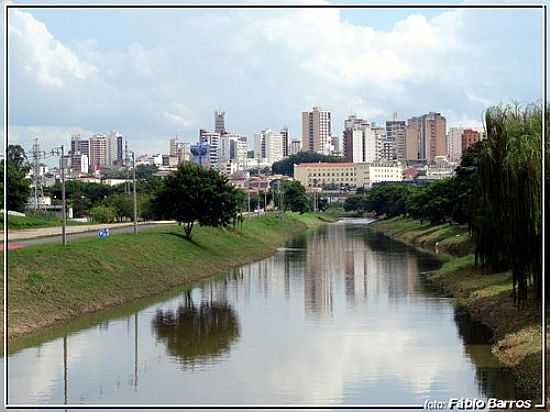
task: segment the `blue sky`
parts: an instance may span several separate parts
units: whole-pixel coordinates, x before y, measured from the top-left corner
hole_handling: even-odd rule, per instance
[[[84,135],[116,129],[126,136],[131,146],[139,153],[167,152],[169,138],[178,135],[188,141],[195,141],[199,128],[213,128],[213,111],[220,108],[226,112],[227,128],[250,137],[258,130],[288,126],[292,137],[300,138],[300,113],[316,104],[333,112],[333,134],[341,134],[344,119],[351,111],[380,123],[396,112],[403,119],[429,111],[440,111],[447,117],[449,126],[481,126],[482,112],[488,105],[515,100],[526,103],[541,99],[541,12],[537,10],[422,9],[350,10],[327,9],[265,10],[10,10],[10,140],[29,147],[32,138],[39,137],[45,147],[69,141],[71,133],[78,132]]]

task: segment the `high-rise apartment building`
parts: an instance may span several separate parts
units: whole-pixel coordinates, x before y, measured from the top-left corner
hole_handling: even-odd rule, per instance
[[[225,125],[225,112],[220,112],[216,111],[215,114],[215,132],[221,135],[222,135],[226,132]]]
[[[395,154],[395,158],[400,161],[405,161],[407,157],[406,148],[406,121],[397,120],[397,116],[395,115],[393,120],[386,121],[386,139],[389,141],[394,142]]]
[[[235,165],[238,170],[246,167],[247,161],[248,143],[246,137],[236,133],[227,133],[220,137],[219,150],[219,163],[225,163],[230,162]]]
[[[471,129],[464,129],[462,136],[462,152],[466,151],[467,149],[473,145],[481,140],[481,136],[479,131]]]
[[[118,136],[117,134],[117,152],[116,161],[118,165],[123,166],[126,158],[125,148],[125,144],[123,136],[119,134]]]
[[[289,153],[289,146],[288,129],[289,128],[285,127],[281,129],[280,134],[282,135],[283,143],[283,157],[288,157]]]
[[[454,162],[459,162],[461,158],[462,154],[462,137],[464,129],[460,127],[454,127],[449,129],[447,137],[447,148],[449,161]]]
[[[364,119],[359,118],[355,115],[351,115],[345,120],[344,124],[345,128],[343,134],[344,157],[347,161],[355,163],[372,162],[376,159],[376,135],[370,123]]]
[[[447,156],[446,129],[446,119],[439,113],[432,112],[418,117],[409,118],[407,125],[406,143],[407,153],[407,160],[418,160],[425,161],[429,163],[433,162],[434,156]]]
[[[89,162],[90,170],[94,172],[103,168],[107,165],[108,147],[108,139],[106,135],[102,134],[96,134],[90,138],[89,143]]]
[[[331,113],[328,111],[324,111],[317,107],[313,107],[312,112],[302,112],[302,150],[315,152],[328,155],[330,151],[331,125]]]
[[[283,159],[283,135],[270,129],[265,129],[255,134],[255,149],[254,147],[255,157],[261,162],[271,164]]]

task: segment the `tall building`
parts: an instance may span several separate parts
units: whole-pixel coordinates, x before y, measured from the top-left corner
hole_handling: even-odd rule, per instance
[[[107,137],[107,147],[106,162],[106,166],[110,167],[114,165],[119,158],[118,149],[118,139],[122,137],[118,131],[114,130],[109,133]]]
[[[331,113],[328,111],[324,111],[317,107],[313,107],[312,112],[302,112],[302,150],[315,152],[328,155],[330,151],[331,125]]]
[[[200,129],[199,143],[203,144],[207,144],[209,147],[208,151],[209,159],[209,167],[218,168],[219,164],[218,159],[219,161],[219,152],[220,138],[220,134],[215,132],[213,133],[208,131],[204,129]]]
[[[260,162],[271,164],[283,159],[283,135],[270,129],[265,129],[255,134],[255,146],[254,150],[256,159]]]
[[[215,114],[215,132],[221,135],[222,135],[226,132],[225,125],[225,112],[220,112],[216,111]]]
[[[406,121],[397,120],[397,116],[394,114],[394,119],[386,121],[386,137],[388,141],[393,141],[395,148],[395,156],[397,160],[401,161],[405,161],[407,157],[406,148]]]
[[[465,129],[458,127],[454,127],[449,129],[447,139],[447,143],[448,157],[450,162],[456,162],[460,161],[462,154],[462,135]]]
[[[393,142],[387,140],[386,135],[386,128],[384,127],[376,126],[374,123],[371,127],[375,137],[375,160],[393,160],[395,156],[395,146]]]
[[[300,152],[301,150],[301,141],[299,140],[292,140],[290,144],[289,151],[289,155],[294,155]]]
[[[231,162],[238,169],[246,168],[247,159],[248,145],[246,137],[236,133],[227,133],[220,137],[219,150],[218,148],[219,154],[218,158],[220,163],[226,163]]]
[[[372,162],[376,159],[376,134],[369,122],[364,119],[359,118],[355,115],[351,115],[345,120],[344,124],[345,128],[343,134],[343,146],[344,156],[347,161],[355,163]]]
[[[71,137],[71,153],[79,153],[83,155],[89,155],[89,141],[88,139],[84,140],[81,140],[80,134],[76,134]]]
[[[125,144],[123,136],[119,134],[117,137],[117,155],[116,160],[119,165],[123,166],[126,158],[125,149]]]
[[[190,146],[190,152],[192,161],[200,166],[205,167],[211,167],[210,160],[211,156],[210,155],[210,148],[208,143],[197,143],[199,144],[194,144]]]
[[[406,144],[407,150],[407,160],[420,160],[432,163],[435,156],[447,156],[446,131],[446,119],[439,113],[432,112],[418,117],[409,118],[407,126]],[[414,155],[413,150],[416,144],[416,152]]]
[[[89,166],[91,171],[94,172],[103,168],[107,165],[108,147],[108,138],[103,134],[96,134],[89,139]]]
[[[288,133],[288,129],[289,128],[285,127],[281,129],[280,134],[282,135],[283,141],[283,157],[288,157],[289,153],[289,144]]]
[[[466,151],[467,149],[473,145],[481,140],[480,132],[476,130],[470,129],[464,129],[462,136],[462,152]]]

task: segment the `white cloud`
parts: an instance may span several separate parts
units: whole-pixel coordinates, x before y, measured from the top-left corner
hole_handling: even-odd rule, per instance
[[[11,58],[15,59],[15,65],[29,77],[35,80],[40,84],[45,86],[62,87],[66,78],[85,79],[94,74],[96,67],[82,61],[70,50],[59,41],[55,39],[44,24],[28,13],[16,10],[10,13],[9,33],[11,44]]]
[[[505,101],[509,95],[521,101],[536,100],[538,64],[535,58],[539,50],[537,43],[509,22],[528,28],[518,15],[472,11],[448,11],[430,18],[419,14],[409,15],[383,29],[349,22],[340,10],[333,9],[178,12],[170,14],[117,12],[117,24],[109,27],[109,36],[105,36],[102,28],[72,40],[70,20],[65,27],[48,27],[28,12],[16,12],[10,24],[10,48],[11,123],[15,125],[40,125],[64,128],[76,125],[86,130],[105,131],[116,128],[128,137],[134,151],[167,151],[167,138],[176,134],[195,141],[199,127],[213,128],[213,110],[225,109],[227,128],[251,136],[260,128],[289,126],[291,137],[299,137],[301,112],[317,104],[333,112],[333,133],[340,134],[344,117],[351,111],[380,122],[398,112],[402,119],[429,111],[442,111],[450,124],[478,118],[486,105]],[[90,16],[89,27],[102,27],[102,19]],[[64,33],[63,39],[52,34]],[[516,56],[512,63],[506,56]]]

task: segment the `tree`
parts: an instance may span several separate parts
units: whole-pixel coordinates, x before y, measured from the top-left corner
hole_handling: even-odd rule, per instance
[[[178,169],[166,178],[162,187],[155,196],[153,202],[157,214],[165,218],[173,219],[184,225],[184,234],[187,239],[191,239],[195,222],[205,226],[224,227],[233,222],[237,216],[239,197],[236,189],[229,185],[226,178],[217,171],[206,169],[192,163],[186,163],[180,165]]]
[[[102,223],[111,223],[115,221],[116,215],[116,211],[114,208],[105,206],[97,206],[90,209],[89,214],[93,222]]]
[[[286,181],[282,187],[284,199],[284,206],[292,211],[303,213],[309,210],[309,203],[308,199],[306,195],[305,189],[302,184],[298,181]]]
[[[539,297],[542,291],[542,159],[541,155],[543,106],[532,105],[522,109],[519,105],[490,107],[485,113],[485,126],[487,137],[479,153],[478,178],[474,193],[474,212],[471,224],[473,237],[476,243],[476,255],[483,265],[488,265],[497,270],[511,268],[513,280],[513,294],[518,303],[525,302],[527,298],[528,280],[532,279]]]
[[[271,167],[273,174],[279,174],[289,176],[293,176],[295,164],[307,163],[330,162],[332,163],[337,162],[343,162],[345,159],[338,157],[325,155],[314,152],[301,152],[290,156],[280,161],[273,163]]]
[[[2,196],[2,207],[8,210],[23,212],[25,210],[25,206],[31,193],[31,188],[29,179],[26,178],[24,170],[17,166],[17,162],[12,163],[9,159],[6,168],[7,173],[6,177],[7,185],[7,191],[6,195],[7,205],[4,205],[4,196]],[[0,184],[2,195],[4,192],[4,159],[0,163]]]
[[[8,163],[23,171],[25,175],[30,169],[24,149],[19,145],[8,145],[7,152],[7,157]]]

